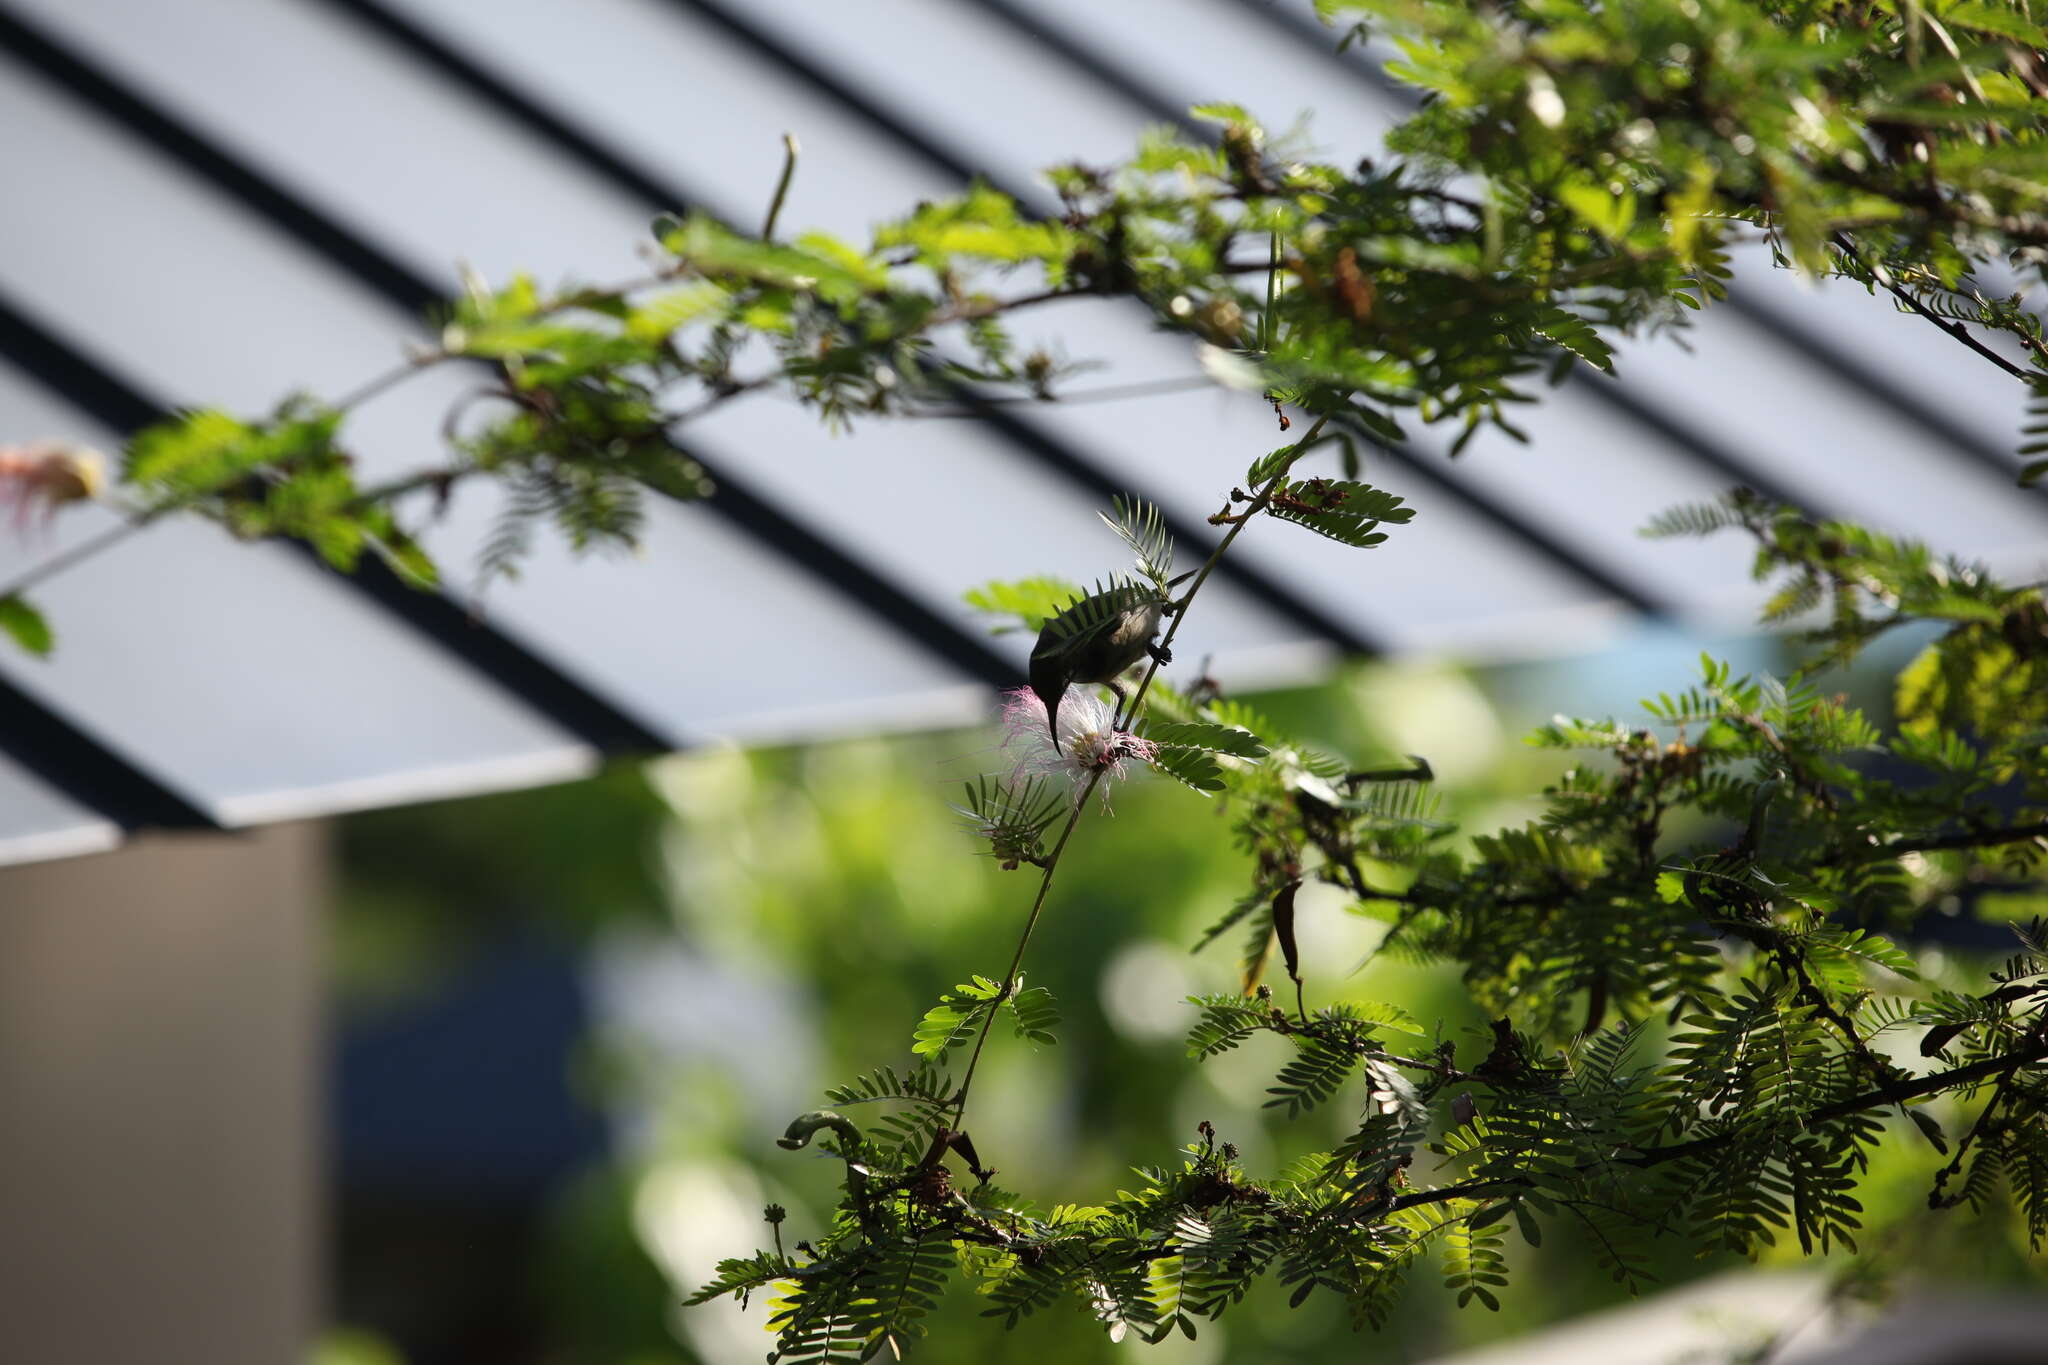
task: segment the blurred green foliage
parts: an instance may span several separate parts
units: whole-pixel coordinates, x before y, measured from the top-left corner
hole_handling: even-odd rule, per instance
[[[351,818],[346,824],[342,942],[409,924],[414,946],[378,962],[343,955],[349,990],[374,996],[452,968],[514,915],[574,943],[676,944],[721,972],[788,983],[813,1049],[800,1060],[770,1055],[755,1065],[795,1068],[774,1093],[818,1094],[826,1083],[882,1063],[909,1065],[912,1024],[929,1003],[1010,941],[1022,911],[1024,878],[980,857],[950,802],[961,776],[998,764],[989,732],[956,732],[770,750],[706,749],[557,789]],[[1112,818],[1083,825],[1058,881],[1028,978],[1051,988],[1066,1014],[1057,1048],[1002,1041],[989,1058],[975,1130],[1005,1187],[1054,1195],[1131,1183],[1123,1160],[1165,1161],[1206,1119],[1239,1148],[1255,1176],[1340,1140],[1354,1105],[1341,1101],[1291,1123],[1259,1104],[1286,1051],[1269,1037],[1197,1068],[1184,1060],[1189,994],[1235,990],[1240,968],[1228,942],[1195,956],[1186,947],[1239,895],[1249,867],[1208,802],[1155,777],[1120,789]],[[634,1134],[613,1163],[562,1191],[539,1276],[557,1359],[580,1365],[736,1360],[739,1342],[768,1348],[758,1305],[747,1325],[722,1328],[674,1309],[733,1242],[677,1235],[671,1224],[693,1220],[765,1240],[758,1208],[770,1198],[789,1207],[785,1244],[818,1229],[839,1196],[839,1163],[773,1148],[784,1116],[745,1103],[760,1078],[705,1049],[664,1050],[617,1032],[597,1040],[584,1088]],[[1447,817],[1479,832],[1528,817],[1527,795],[1555,777],[1564,760],[1513,741],[1526,724],[1611,674],[1678,651],[1647,640],[1634,655],[1467,672],[1411,665],[1351,667],[1329,685],[1258,696],[1256,705],[1289,731],[1343,752],[1394,759],[1410,748],[1436,751]],[[1419,1275],[1372,1346],[1377,1358],[1407,1360],[1518,1334],[1626,1296],[1561,1220],[1538,1256],[1516,1246],[1500,1314],[1455,1312],[1453,1294]],[[1873,1224],[1900,1222],[1889,1249],[1907,1274],[2038,1285],[2044,1266],[2013,1219],[1924,1210],[1933,1156],[1916,1138],[1884,1142],[1858,1189]],[[1487,1030],[1454,969],[1368,956],[1385,929],[1311,887],[1300,916],[1303,956],[1318,963],[1316,998],[1395,1003],[1422,1019],[1443,1019],[1476,1057]],[[1284,1289],[1267,1285],[1193,1342],[1162,1345],[1158,1360],[1285,1362],[1362,1348],[1330,1295],[1289,1310]],[[932,1320],[927,1359],[1110,1361],[1118,1351],[1079,1304],[1033,1315],[1012,1332],[991,1331],[975,1295],[953,1294]],[[1741,1261],[1726,1253],[1698,1260],[1682,1238],[1652,1249],[1649,1269],[1667,1286]],[[1970,954],[1933,951],[1922,964],[1958,990],[1983,970]],[[1762,640],[1744,646],[1759,664],[1784,664],[1786,644]],[[1883,691],[1856,673],[1850,691]],[[1797,1259],[1783,1244],[1764,1259]]]

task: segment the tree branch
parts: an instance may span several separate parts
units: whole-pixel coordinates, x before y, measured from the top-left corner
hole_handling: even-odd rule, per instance
[[[1971,849],[2048,838],[2048,820],[2029,824],[1926,837],[1904,836],[1881,844],[1876,847],[1886,856],[1910,852]]]
[[[1936,1176],[1933,1189],[1929,1195],[1929,1207],[1949,1207],[1962,1196],[1944,1197],[1943,1192],[1949,1179],[1961,1171],[1968,1151],[1984,1131],[2007,1096],[2021,1063],[2014,1061],[2004,1068],[1985,1107],[1959,1142],[1953,1158]],[[2028,1033],[2026,1046],[2041,1048],[2048,1037],[2048,1015],[2042,1015]]]
[[[1908,308],[1960,343],[2020,381],[2033,385],[2040,378],[1995,352],[1971,336],[1962,323],[1940,317],[1895,281],[1887,267],[1864,260],[1845,236],[1836,233],[1834,240],[1837,249],[1864,270],[1877,282]]]
[[[2028,1064],[2048,1058],[2048,1039],[2038,1027],[2031,1042],[2006,1054],[1941,1073],[1876,1086],[1853,1097],[1822,1106],[1805,1115],[1802,1123],[1810,1125],[1964,1086],[1996,1076],[2007,1077]],[[1391,1211],[1477,1196],[1504,1187],[1530,1184],[1526,1176],[1484,1178],[1398,1196],[1385,1207]],[[1704,1138],[1643,1149],[1614,1158],[1617,1162],[1646,1169],[1732,1144],[1742,1136],[1740,1130],[1730,1130]]]

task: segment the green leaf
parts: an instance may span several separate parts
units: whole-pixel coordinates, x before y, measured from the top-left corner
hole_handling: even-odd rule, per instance
[[[1256,736],[1240,728],[1195,721],[1185,722],[1148,721],[1143,730],[1144,737],[1163,747],[1196,749],[1254,760],[1266,756],[1269,750]]]
[[[1152,761],[1152,766],[1197,791],[1207,794],[1223,790],[1226,784],[1221,769],[1209,754],[1199,749],[1161,747]]]
[[[1524,1204],[1519,1199],[1511,1204],[1521,1234],[1525,1242],[1532,1247],[1541,1246],[1541,1237],[1540,1226]]]
[[[1049,576],[1040,576],[1013,581],[992,581],[963,593],[963,601],[976,610],[1001,619],[991,629],[992,634],[1000,635],[1021,630],[1035,634],[1051,619],[1082,595],[1082,590],[1068,580]]]
[[[129,442],[126,475],[131,482],[174,499],[197,498],[219,492],[261,468],[278,469],[287,465],[309,463],[331,454],[342,414],[299,399],[286,400],[270,425],[248,424],[226,413],[210,409],[195,410],[141,431]]]
[[[913,1052],[922,1057],[937,1058],[953,1047],[961,1046],[973,1037],[981,1021],[997,1005],[1002,985],[976,974],[966,983],[961,983],[941,997],[939,1003],[925,1013],[915,1030]]]
[[[1259,126],[1243,106],[1228,102],[1209,102],[1190,106],[1188,112],[1191,118],[1205,122],[1229,125],[1233,124],[1256,130]]]
[[[1345,544],[1366,549],[1384,542],[1388,537],[1375,529],[1383,522],[1404,524],[1413,518],[1414,509],[1404,506],[1401,497],[1362,483],[1321,479],[1294,482],[1276,491],[1266,511],[1278,519],[1292,522]]]
[[[1149,605],[1162,606],[1165,600],[1156,586],[1113,577],[1108,584],[1097,581],[1094,590],[1062,607],[1042,628],[1040,638],[1033,650],[1033,664],[1044,658],[1071,657],[1093,646],[1124,625],[1125,615]]]
[[[1604,372],[1612,373],[1612,350],[1587,321],[1563,309],[1552,309],[1536,332]]]
[[[933,1007],[926,1012],[915,1029],[912,1051],[921,1057],[934,1058],[941,1056],[950,1048],[962,1045],[973,1036],[978,1011],[967,1010],[951,1004],[942,1003]]]
[[[877,248],[910,247],[928,264],[948,270],[956,269],[964,258],[1011,264],[1039,261],[1051,266],[1063,261],[1072,252],[1073,234],[1063,223],[1026,219],[1012,198],[984,184],[977,184],[964,195],[920,205],[909,217],[879,226],[874,237]]]
[[[1288,1118],[1292,1119],[1328,1100],[1348,1077],[1359,1060],[1358,1054],[1347,1048],[1333,1046],[1311,1036],[1297,1035],[1292,1038],[1298,1053],[1276,1076],[1276,1084],[1265,1091],[1272,1098],[1264,1102],[1264,1108],[1286,1107]]]
[[[1118,535],[1135,554],[1139,573],[1163,589],[1171,577],[1175,544],[1157,505],[1136,497],[1119,494],[1113,497],[1114,516],[1098,512],[1098,517]]]
[[[1035,986],[1017,991],[1006,1004],[1013,1014],[1016,1037],[1047,1046],[1054,1045],[1057,1040],[1053,1031],[1061,1020],[1060,1012],[1052,993],[1045,987]]]
[[[1472,1231],[1477,1231],[1505,1219],[1517,1206],[1509,1201],[1502,1201],[1484,1209],[1471,1217],[1467,1222],[1467,1228]]]
[[[1303,453],[1298,443],[1278,448],[1253,461],[1246,471],[1246,483],[1254,488],[1264,485]]]
[[[1830,929],[1818,931],[1808,937],[1809,948],[1844,953],[1865,959],[1909,980],[1919,980],[1918,964],[1914,957],[1883,936],[1859,929]]]
[[[1952,27],[1959,26],[1993,34],[2012,40],[2032,49],[2048,48],[2048,30],[2030,20],[2015,8],[1972,0],[1960,0],[1940,10],[1940,18],[1943,23]]]
[[[1214,1056],[1234,1048],[1253,1033],[1270,1025],[1270,1009],[1251,998],[1240,995],[1190,996],[1188,1002],[1199,1007],[1202,1013],[1187,1038],[1188,1057],[1198,1060]]]
[[[1451,276],[1462,279],[1476,278],[1480,271],[1477,245],[1473,243],[1443,244],[1404,234],[1361,238],[1354,246],[1359,257],[1374,263]]]
[[[779,245],[738,234],[706,215],[694,213],[662,238],[664,247],[708,277],[740,280],[814,295],[834,303],[848,304],[869,292],[887,287],[887,269],[824,237],[807,238],[801,246]]]
[[[431,589],[440,585],[439,568],[420,543],[407,536],[381,536],[371,540],[371,546],[381,560],[403,578],[410,586],[420,589]]]
[[[1632,191],[1616,194],[1607,187],[1584,180],[1573,180],[1557,187],[1556,195],[1578,219],[1610,241],[1619,242],[1627,235],[1636,218],[1636,197]]]
[[[966,819],[971,830],[989,842],[991,855],[1008,867],[1025,860],[1036,861],[1042,854],[1042,835],[1053,822],[1071,809],[1068,791],[1041,776],[1028,777],[1021,782],[1006,782],[985,774],[963,784],[965,803],[952,808]]]
[[[700,281],[683,287],[669,290],[633,306],[626,320],[627,334],[643,342],[658,342],[682,326],[713,313],[722,313],[731,299],[728,290],[710,281]]]
[[[46,620],[38,610],[17,594],[0,597],[0,630],[4,630],[21,649],[39,657],[46,657],[51,653],[54,643],[54,636]]]
[[[1339,1007],[1344,1017],[1359,1019],[1420,1038],[1428,1038],[1429,1032],[1416,1017],[1401,1007],[1385,1001],[1359,1000],[1345,1003]]]

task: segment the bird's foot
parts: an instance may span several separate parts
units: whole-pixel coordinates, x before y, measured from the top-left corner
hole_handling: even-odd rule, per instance
[[[1171,664],[1173,656],[1169,648],[1163,645],[1148,645],[1148,651],[1153,659],[1162,665]]]

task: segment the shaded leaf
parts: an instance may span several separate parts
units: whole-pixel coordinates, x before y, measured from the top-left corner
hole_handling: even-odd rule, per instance
[[[38,610],[17,594],[0,597],[0,628],[23,650],[39,657],[49,656],[53,648],[54,636],[46,620]]]

